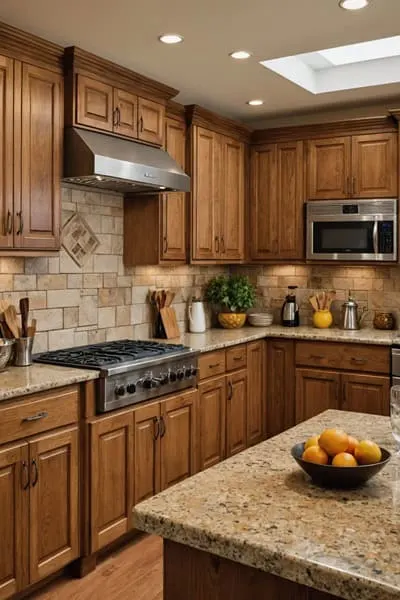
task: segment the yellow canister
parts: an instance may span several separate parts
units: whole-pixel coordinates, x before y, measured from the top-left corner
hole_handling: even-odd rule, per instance
[[[330,310],[324,309],[326,310],[319,310],[314,312],[313,317],[313,323],[314,327],[324,329],[324,328],[328,328],[332,325],[333,319],[332,312],[331,314]]]

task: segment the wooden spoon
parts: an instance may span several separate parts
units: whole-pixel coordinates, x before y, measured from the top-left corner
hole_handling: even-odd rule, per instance
[[[22,337],[28,337],[28,328],[29,306],[29,298],[25,297],[26,298],[21,298],[19,302],[21,317],[21,323]]]
[[[16,307],[10,304],[4,312],[5,320],[12,334],[15,339],[19,339],[20,335],[19,332],[19,328]]]
[[[36,318],[33,318],[30,325],[27,330],[27,337],[34,337],[36,332],[37,325],[37,321]]]

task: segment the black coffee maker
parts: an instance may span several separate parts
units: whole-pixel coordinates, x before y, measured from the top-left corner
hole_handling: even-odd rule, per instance
[[[296,299],[295,291],[298,286],[288,286],[288,293],[286,296],[285,301],[282,307],[281,314],[281,325],[288,327],[296,327],[300,325],[299,316],[299,308]]]

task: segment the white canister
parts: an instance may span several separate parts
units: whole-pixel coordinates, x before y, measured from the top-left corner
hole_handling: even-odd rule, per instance
[[[205,332],[206,328],[206,322],[204,305],[202,301],[193,298],[190,306],[188,311],[189,315],[189,331],[193,333],[201,333]]]

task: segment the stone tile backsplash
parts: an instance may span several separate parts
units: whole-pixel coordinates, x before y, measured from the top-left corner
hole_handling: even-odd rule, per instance
[[[20,258],[0,258],[0,297],[9,300],[18,306],[19,298],[26,295],[30,298],[31,316],[37,318],[38,328],[34,351],[36,352],[124,338],[143,338],[152,334],[152,314],[147,299],[149,288],[168,287],[176,292],[174,303],[181,331],[187,330],[187,301],[195,294],[200,294],[202,287],[213,275],[227,270],[222,267],[200,267],[187,265],[175,267],[143,267],[125,268],[123,262],[123,201],[120,195],[87,191],[73,187],[62,187],[63,224],[77,211],[82,215],[100,241],[100,245],[82,268],[76,265],[63,248],[56,257]]]

